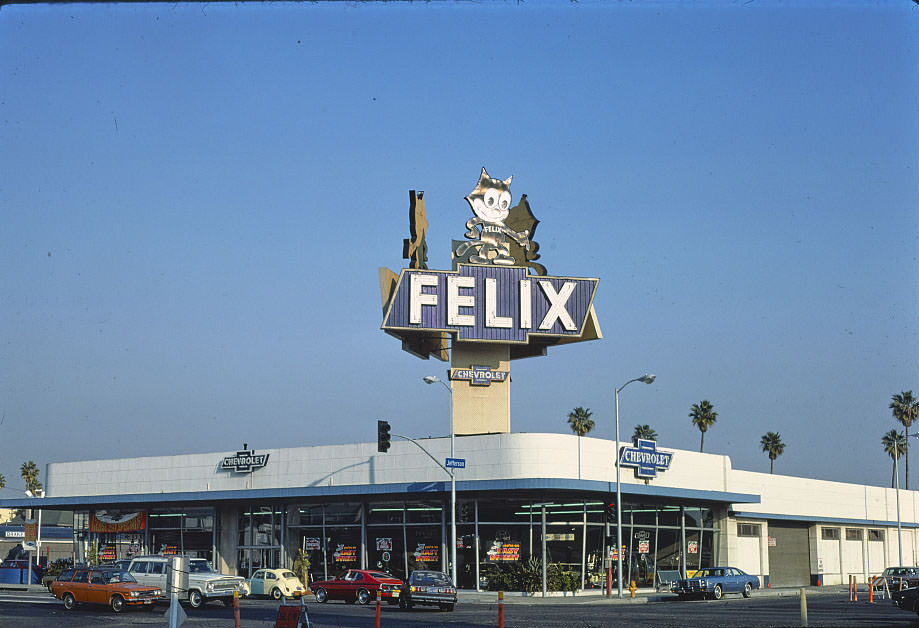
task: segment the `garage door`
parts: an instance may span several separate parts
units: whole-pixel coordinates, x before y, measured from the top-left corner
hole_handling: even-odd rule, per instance
[[[804,525],[770,521],[768,525],[768,546],[770,585],[774,587],[797,586],[808,586],[810,582],[808,527]]]

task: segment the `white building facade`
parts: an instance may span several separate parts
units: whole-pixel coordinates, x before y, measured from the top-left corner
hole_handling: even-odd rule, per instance
[[[458,585],[467,589],[507,588],[507,574],[534,558],[574,575],[582,590],[605,588],[610,555],[616,556],[616,515],[622,519],[624,572],[641,587],[656,586],[661,572],[690,572],[701,567],[728,564],[759,576],[767,586],[844,584],[852,574],[862,581],[894,564],[918,564],[919,505],[914,491],[899,491],[894,489],[734,470],[728,456],[659,448],[672,454],[669,467],[648,479],[635,478],[630,468],[622,468],[622,513],[615,513],[615,441],[564,434],[514,433],[456,437],[456,455],[467,463],[457,472],[457,551]],[[259,567],[288,567],[301,549],[309,554],[315,579],[352,567],[381,568],[403,577],[415,567],[449,569],[450,479],[414,442],[396,441],[385,455],[371,443],[54,463],[48,465],[44,508],[74,511],[74,553],[79,561],[92,551],[111,559],[144,553],[182,553],[206,557],[223,571],[246,576]],[[419,443],[438,461],[450,455],[450,438],[421,439]],[[25,507],[25,500],[5,500],[0,506]]]

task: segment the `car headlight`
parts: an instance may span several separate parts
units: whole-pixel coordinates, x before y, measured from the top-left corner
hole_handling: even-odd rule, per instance
[[[214,584],[211,582],[210,582],[206,584],[206,591],[211,592],[214,590]]]
[[[135,591],[131,591],[130,594],[131,597],[137,597],[139,594],[139,592]]]

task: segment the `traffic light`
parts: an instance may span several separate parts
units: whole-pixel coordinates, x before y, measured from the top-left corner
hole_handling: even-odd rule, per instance
[[[384,453],[388,451],[391,445],[390,425],[388,421],[378,420],[378,451]]]
[[[606,508],[606,516],[607,522],[612,523],[616,523],[616,507],[615,503],[607,503]]]

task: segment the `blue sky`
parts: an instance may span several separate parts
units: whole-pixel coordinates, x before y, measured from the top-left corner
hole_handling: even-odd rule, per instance
[[[0,466],[10,498],[20,491],[19,464],[70,460],[266,448],[374,440],[376,419],[389,419],[395,432],[418,437],[448,432],[446,392],[422,383],[424,374],[444,375],[446,364],[413,358],[382,332],[377,267],[401,268],[402,239],[408,235],[408,189],[425,190],[431,268],[449,268],[451,239],[461,239],[470,212],[465,200],[484,165],[492,176],[511,177],[515,202],[525,192],[540,223],[536,239],[549,274],[600,278],[595,306],[605,339],[551,350],[548,357],[513,363],[512,431],[567,432],[566,415],[577,405],[592,409],[598,437],[613,438],[613,389],[647,371],[659,375],[653,386],[629,386],[620,399],[623,433],[640,423],[656,428],[662,448],[699,449],[699,433],[687,417],[691,404],[710,399],[720,417],[705,439],[705,451],[730,455],[736,468],[769,471],[758,441],[766,431],[778,431],[787,445],[775,472],[888,486],[892,470],[879,438],[895,426],[888,407],[892,393],[919,388],[919,73],[919,5],[904,1],[872,3],[706,3],[158,4],[2,6],[0,16]]]

